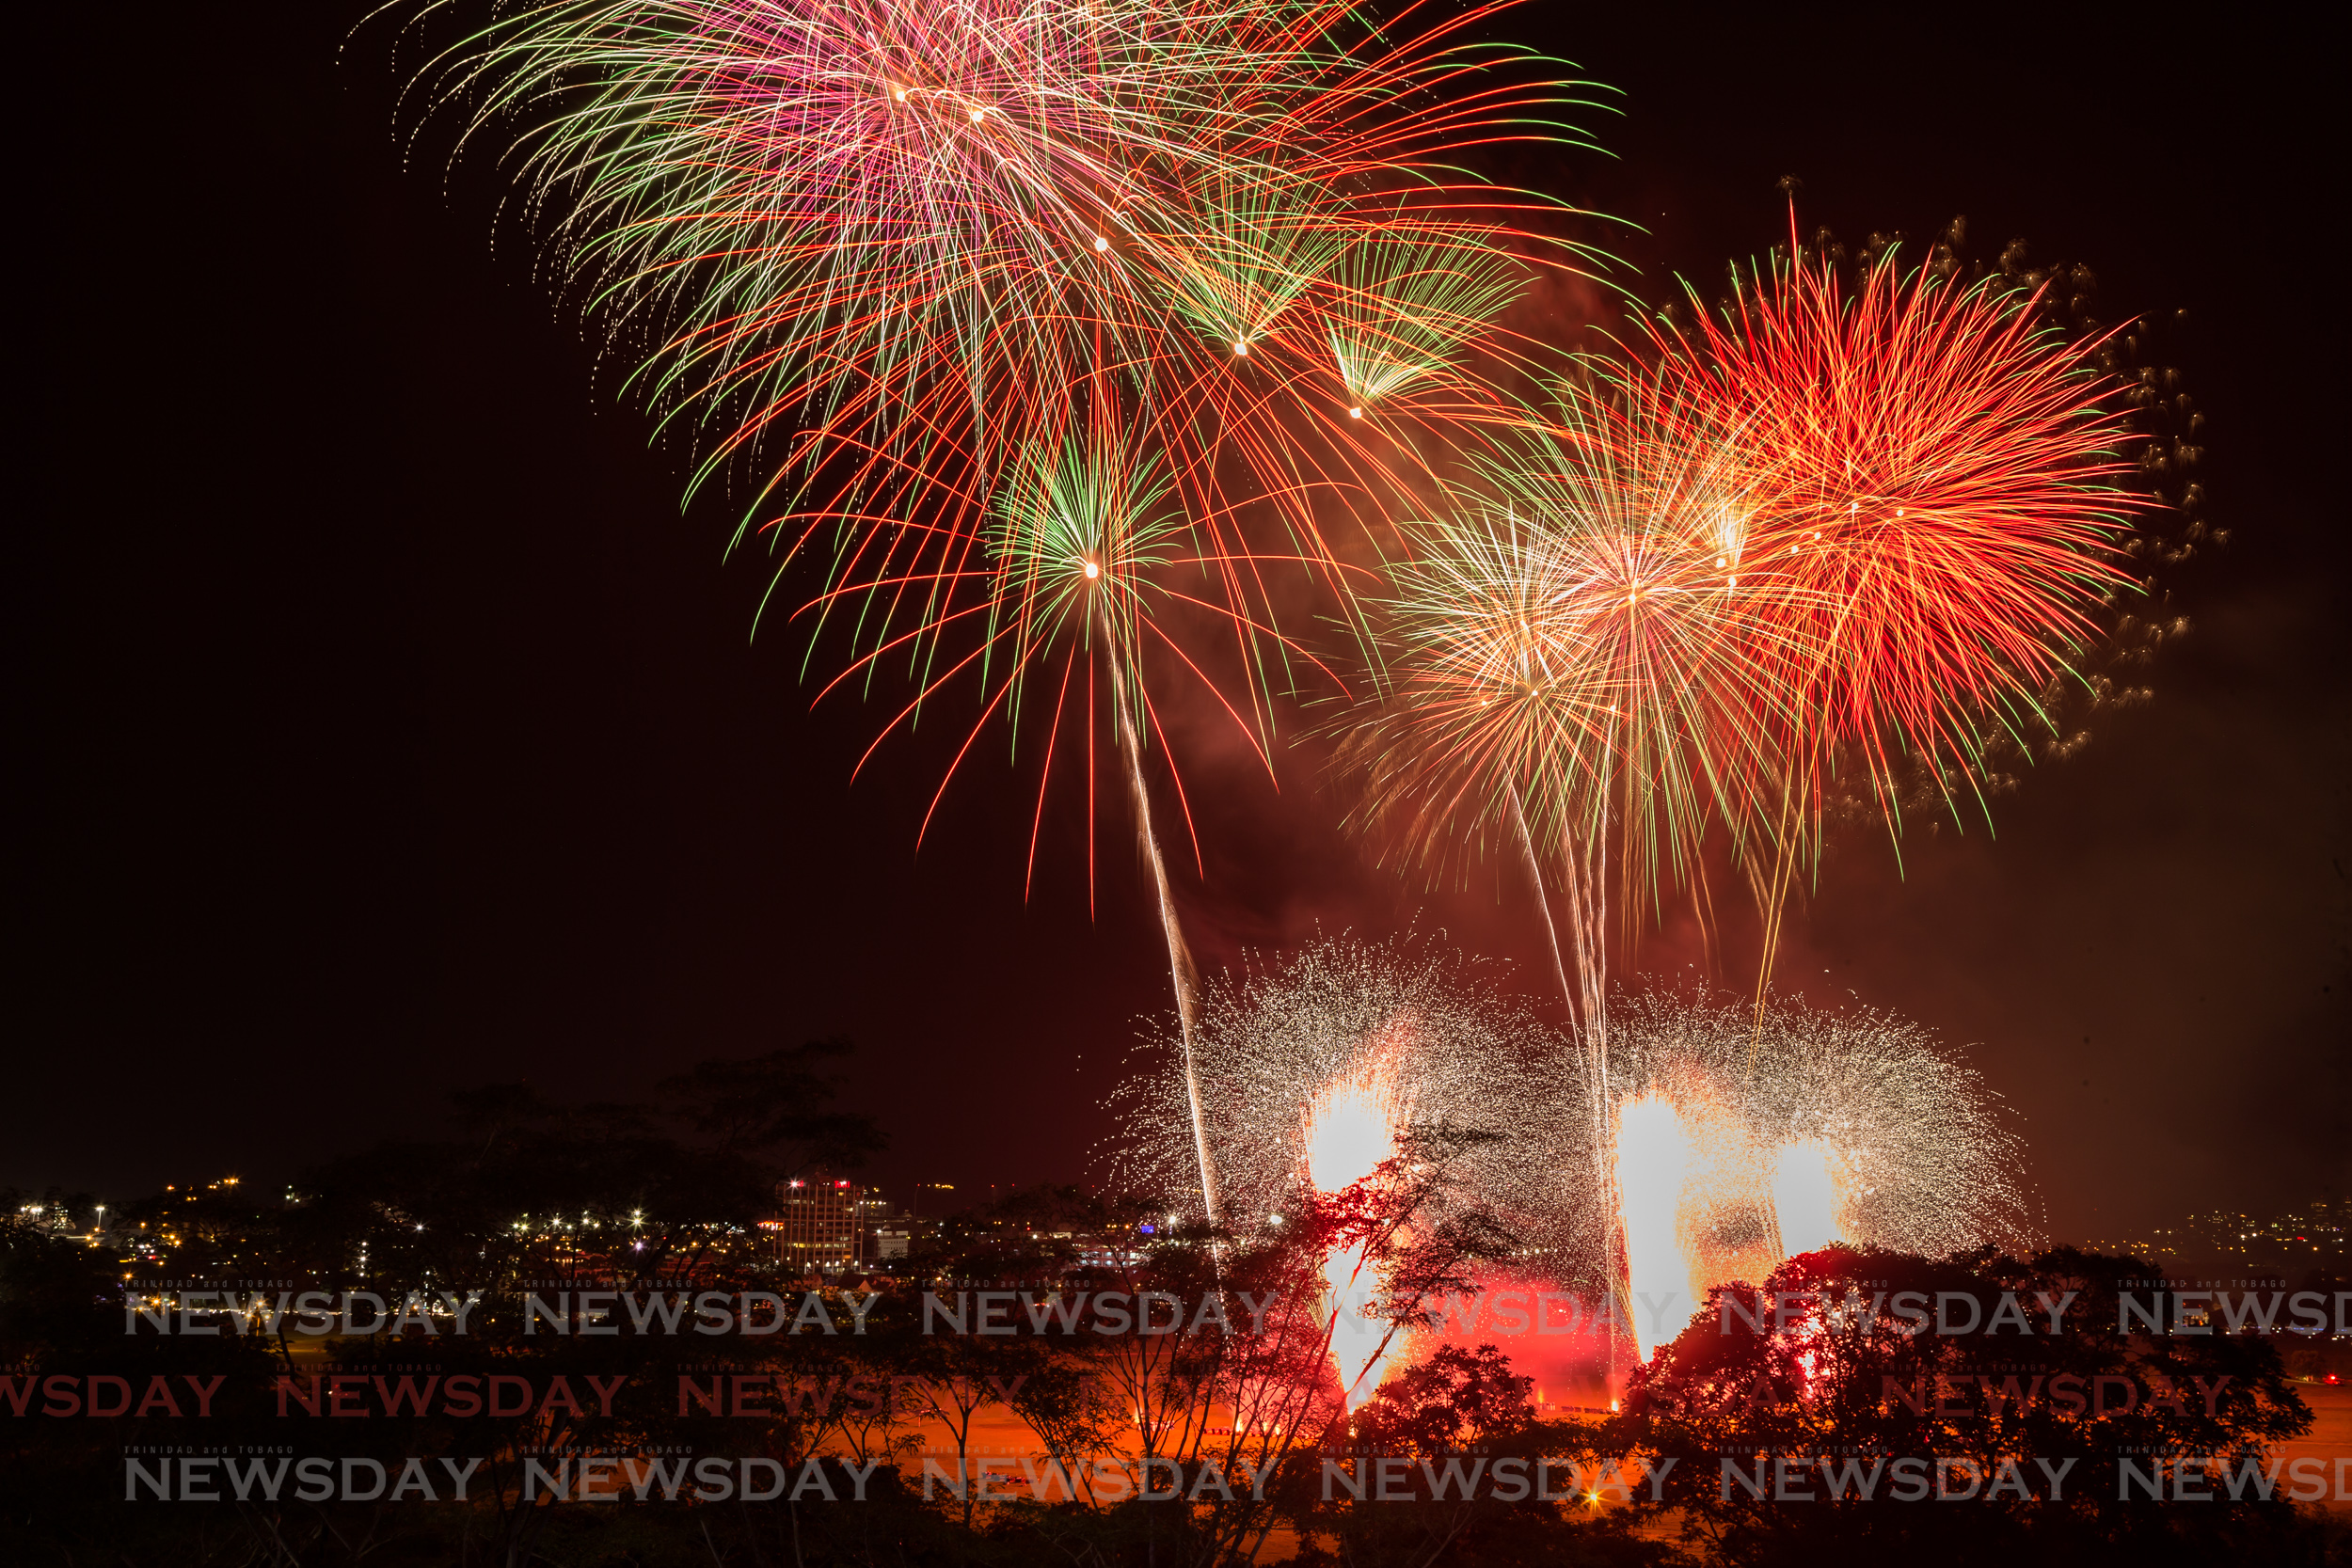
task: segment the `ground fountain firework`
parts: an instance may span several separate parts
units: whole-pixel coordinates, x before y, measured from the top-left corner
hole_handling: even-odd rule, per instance
[[[1237,1228],[1268,1223],[1310,1188],[1328,1192],[1361,1178],[1392,1153],[1395,1133],[1416,1124],[1445,1124],[1502,1134],[1465,1163],[1462,1190],[1477,1202],[1528,1191],[1538,1179],[1540,1133],[1547,1120],[1525,1095],[1527,1072],[1557,1066],[1565,1042],[1502,987],[1503,971],[1420,937],[1375,942],[1344,936],[1320,940],[1294,956],[1206,981],[1195,1036],[1209,1140]],[[1128,1131],[1113,1164],[1122,1180],[1199,1208],[1186,1101],[1180,1071],[1141,1073],[1113,1097]],[[1158,1057],[1163,1042],[1153,1037],[1143,1048]],[[1377,1151],[1360,1146],[1378,1136]]]
[[[1506,989],[1504,974],[1422,940],[1375,944],[1343,937],[1206,985],[1195,1041],[1208,1141],[1226,1190],[1228,1229],[1261,1233],[1307,1199],[1369,1178],[1411,1128],[1442,1125],[1496,1134],[1462,1152],[1448,1200],[1492,1214],[1520,1243],[1515,1268],[1598,1303],[1616,1300],[1642,1354],[1674,1335],[1712,1285],[1763,1278],[1783,1258],[1838,1241],[1931,1256],[2034,1240],[2018,1136],[1979,1074],[1923,1026],[1867,1008],[1835,1013],[1777,997],[1764,1008],[1760,1052],[1753,1004],[1694,990],[1619,993],[1612,1005],[1606,1103],[1584,1080],[1584,1055]],[[1180,1053],[1174,1039],[1150,1041],[1157,1065],[1117,1095],[1128,1132],[1114,1164],[1120,1180],[1183,1204],[1197,1189],[1197,1159]],[[1415,1353],[1409,1342],[1380,1353],[1334,1338],[1336,1370],[1355,1401]],[[1356,1259],[1334,1255],[1325,1268],[1334,1307],[1359,1311],[1381,1292]],[[1593,1173],[1594,1144],[1607,1150],[1608,1171]]]
[[[1437,1127],[1491,1134],[1460,1154],[1444,1202],[1485,1210],[1516,1234],[1541,1223],[1545,1123],[1519,1092],[1532,1063],[1557,1069],[1564,1042],[1501,987],[1502,972],[1421,938],[1373,943],[1343,936],[1320,941],[1286,960],[1208,981],[1192,1037],[1209,1146],[1222,1189],[1227,1229],[1262,1235],[1316,1197],[1328,1197],[1372,1177],[1412,1129]],[[1167,1070],[1139,1075],[1117,1094],[1128,1132],[1112,1163],[1120,1180],[1199,1211],[1198,1188],[1181,1036],[1145,1047],[1175,1046]],[[1401,1350],[1368,1315],[1386,1285],[1361,1257],[1338,1250],[1324,1260],[1329,1306],[1341,1321],[1331,1338],[1336,1375],[1351,1404],[1367,1398]]]
[[[1712,1284],[1760,1279],[1782,1258],[1836,1241],[1936,1257],[1989,1244],[2023,1249],[2036,1238],[2030,1199],[2020,1172],[2024,1143],[1979,1074],[1922,1025],[1868,1008],[1831,1013],[1776,997],[1757,1015],[1752,1005],[1689,991],[1621,996],[1613,1013],[1611,1125],[1618,1207],[1635,1292],[1676,1291],[1688,1311]],[[1680,1325],[1670,1310],[1636,1325],[1644,1354]]]

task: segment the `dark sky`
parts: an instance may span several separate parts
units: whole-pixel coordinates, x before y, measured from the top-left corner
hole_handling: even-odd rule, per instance
[[[129,1193],[232,1169],[262,1178],[433,1120],[449,1087],[519,1077],[579,1098],[630,1094],[687,1062],[840,1032],[857,1038],[856,1095],[894,1133],[883,1177],[973,1185],[1079,1175],[1139,1016],[1167,1006],[1163,958],[1123,830],[1104,827],[1101,913],[1089,921],[1078,832],[1067,819],[1025,905],[1023,783],[992,760],[953,791],[919,856],[914,832],[953,738],[943,724],[848,779],[882,710],[842,703],[811,715],[789,637],[747,637],[765,573],[757,558],[722,562],[729,507],[677,508],[686,453],[657,446],[541,285],[513,230],[494,247],[496,180],[479,166],[444,182],[437,140],[404,167],[389,38],[317,6],[85,10],[47,54],[54,105],[18,150],[26,198],[19,315],[40,341],[20,397],[33,503],[8,529],[11,936],[0,1181]],[[1908,1013],[1966,1046],[2024,1122],[2054,1230],[2096,1237],[2208,1206],[2266,1208],[2344,1191],[2352,1132],[2352,870],[2342,334],[2340,126],[2320,117],[2321,40],[2053,7],[1899,22],[1781,7],[1737,21],[1535,5],[1518,25],[1622,93],[1622,115],[1587,117],[1610,151],[1544,161],[1562,195],[1644,226],[1614,242],[1650,298],[1784,232],[1777,177],[1801,176],[1806,223],[1931,236],[1957,213],[1986,257],[2014,234],[2099,272],[2105,314],[2190,312],[2178,352],[2212,425],[2207,486],[2234,543],[2174,584],[2196,630],[2161,658],[2153,705],[2105,719],[2085,753],[2033,773],[1985,832],[1915,834],[1900,877],[1881,838],[1850,833],[1788,941],[1787,983]],[[1425,895],[1370,866],[1338,832],[1312,747],[1281,755],[1279,789],[1216,745],[1190,776],[1209,863],[1184,908],[1211,965],[1323,929],[1422,927],[1528,967],[1538,952],[1516,882]]]

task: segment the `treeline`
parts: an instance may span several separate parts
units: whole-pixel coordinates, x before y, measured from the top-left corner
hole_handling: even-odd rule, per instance
[[[375,1148],[308,1172],[270,1201],[224,1184],[167,1193],[107,1222],[110,1237],[146,1237],[135,1260],[53,1228],[54,1202],[0,1225],[0,1560],[54,1564],[647,1563],[1360,1563],[2323,1562],[2343,1544],[2271,1460],[2310,1421],[2265,1337],[2117,1331],[2117,1299],[2149,1274],[2133,1260],[2077,1254],[1935,1260],[1834,1249],[1791,1260],[1759,1288],[1796,1313],[1713,1301],[1634,1378],[1616,1415],[1549,1420],[1502,1350],[1448,1340],[1349,1410],[1333,1375],[1326,1259],[1361,1258],[1377,1333],[1396,1333],[1511,1257],[1514,1240],[1456,1197],[1449,1170],[1478,1132],[1421,1128],[1373,1179],[1245,1236],[1167,1230],[1159,1199],[1045,1187],[951,1217],[895,1284],[817,1287],[782,1277],[756,1232],[780,1177],[850,1166],[882,1143],[871,1121],[836,1106],[835,1043],[682,1073],[640,1104],[559,1108],[516,1085],[459,1095],[451,1136]],[[1897,1297],[1976,1303],[1965,1332],[1907,1333]],[[2064,1333],[2018,1335],[2000,1302],[2064,1299]],[[2107,1396],[2078,1410],[2053,1394],[2071,1377]],[[2122,1465],[2163,1484],[2118,1496]],[[1102,1266],[1104,1236],[1140,1260]]]

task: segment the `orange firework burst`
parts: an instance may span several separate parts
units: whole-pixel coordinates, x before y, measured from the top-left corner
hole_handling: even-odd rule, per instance
[[[2119,565],[2134,499],[2119,489],[2123,422],[2106,404],[2115,388],[2090,364],[2099,343],[2074,343],[2037,325],[2039,299],[1994,278],[1963,283],[1947,259],[1907,274],[1882,256],[1849,289],[1830,260],[1794,245],[1787,257],[1740,278],[1736,299],[1689,328],[1651,324],[1652,362],[1625,375],[1630,398],[1726,453],[1745,518],[1720,564],[1764,699],[1752,709],[1774,727],[1778,779],[1740,815],[1761,826],[1746,860],[1766,926],[1757,992],[1758,1022],[1790,881],[1808,850],[1818,852],[1826,788],[1842,756],[1852,758],[1892,831],[1901,826],[1896,775],[1907,765],[1927,769],[1948,802],[1959,789],[1980,790],[1989,738],[2052,725],[2041,696],[2095,633],[2092,610],[2132,582]]]

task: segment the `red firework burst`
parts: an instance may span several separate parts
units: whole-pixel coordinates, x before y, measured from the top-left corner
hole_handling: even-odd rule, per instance
[[[1645,393],[1738,452],[1747,521],[1722,552],[1719,568],[1743,609],[1756,662],[1781,690],[1770,710],[1791,716],[1787,752],[1815,812],[1826,760],[1839,748],[1858,752],[1890,816],[1889,775],[1899,753],[1969,775],[1980,761],[1987,725],[2030,725],[2039,716],[2038,694],[2094,634],[2093,610],[2132,581],[2118,564],[2128,514],[2140,503],[2117,486],[2125,431],[2085,346],[2037,326],[2037,300],[1994,280],[1961,282],[1947,266],[1902,274],[1887,260],[1867,267],[1851,290],[1825,259],[1798,255],[1751,276],[1721,317],[1703,315],[1694,328],[1656,325]]]

